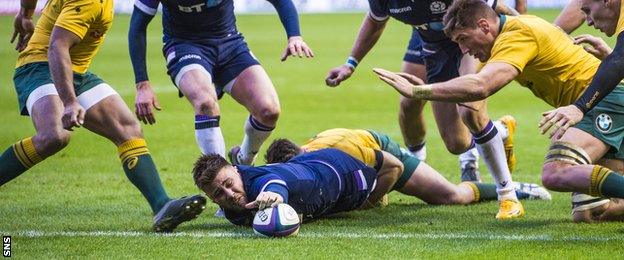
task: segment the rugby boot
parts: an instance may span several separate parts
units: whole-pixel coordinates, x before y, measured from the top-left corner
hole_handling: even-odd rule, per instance
[[[516,191],[517,199],[541,200],[551,200],[552,198],[550,193],[544,188],[537,184],[529,183],[513,182],[513,187]]]
[[[239,165],[240,163],[238,160],[238,153],[241,151],[240,146],[233,146],[228,153],[228,157],[232,165]]]
[[[507,115],[500,118],[499,121],[507,128],[508,134],[507,138],[504,141],[504,146],[507,162],[508,168],[511,174],[514,171],[517,161],[514,151],[514,136],[517,125],[516,119],[510,115]]]
[[[519,218],[525,215],[525,211],[522,204],[519,201],[510,199],[503,199],[503,200],[499,202],[499,211],[496,216],[496,219],[500,220],[504,220],[516,218]]]
[[[189,221],[195,218],[205,209],[206,199],[201,195],[194,195],[194,196],[171,200],[164,205],[161,209],[154,217],[154,221],[153,230],[156,232],[171,232],[179,225],[184,222]]]
[[[461,169],[461,182],[472,181],[477,182],[481,182],[480,172],[478,170],[476,164],[476,162],[472,161],[466,164],[464,168]]]

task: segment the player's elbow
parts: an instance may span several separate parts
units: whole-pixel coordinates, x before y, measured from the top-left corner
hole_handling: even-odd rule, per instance
[[[474,75],[469,77],[470,84],[468,84],[470,87],[466,96],[470,99],[465,101],[477,101],[485,99],[492,94],[491,88],[488,84],[488,80],[478,75]]]

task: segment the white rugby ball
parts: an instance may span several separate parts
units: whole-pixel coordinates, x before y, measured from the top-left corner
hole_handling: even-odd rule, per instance
[[[255,234],[265,237],[284,237],[295,236],[299,233],[300,221],[297,212],[292,207],[282,202],[275,207],[271,207],[260,210],[256,213],[253,222],[253,229]]]

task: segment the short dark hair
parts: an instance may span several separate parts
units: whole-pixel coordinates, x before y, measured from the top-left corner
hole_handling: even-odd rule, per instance
[[[193,170],[193,176],[196,186],[205,192],[205,188],[212,182],[219,171],[224,167],[231,164],[225,159],[221,156],[217,154],[209,154],[207,155],[201,155],[197,160],[194,165]]]
[[[266,163],[283,163],[289,160],[302,152],[301,148],[290,140],[283,138],[275,139],[271,144],[267,150],[265,157]]]
[[[487,18],[494,18],[497,14],[484,0],[456,0],[451,4],[443,18],[444,30],[445,34],[450,37],[451,33],[457,29],[468,28],[476,28],[478,19]]]

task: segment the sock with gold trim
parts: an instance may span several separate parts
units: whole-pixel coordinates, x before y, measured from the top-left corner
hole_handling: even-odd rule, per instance
[[[600,166],[594,166],[591,176],[590,180],[589,195],[598,197],[617,198],[624,198],[624,177],[614,172],[607,168]]]
[[[496,185],[491,183],[469,182],[463,182],[459,184],[463,184],[467,185],[473,189],[475,198],[473,202],[480,202],[485,201],[496,200],[498,199],[498,195],[496,191]]]
[[[0,157],[0,186],[1,186],[17,177],[27,170],[43,160],[40,155],[36,151],[31,137],[24,139],[17,142],[7,149],[4,152]]]
[[[118,153],[125,173],[128,179],[138,188],[149,203],[153,212],[156,213],[170,200],[166,193],[161,181],[156,167],[147,148],[146,143],[144,139],[134,139],[125,142],[118,146]]]

